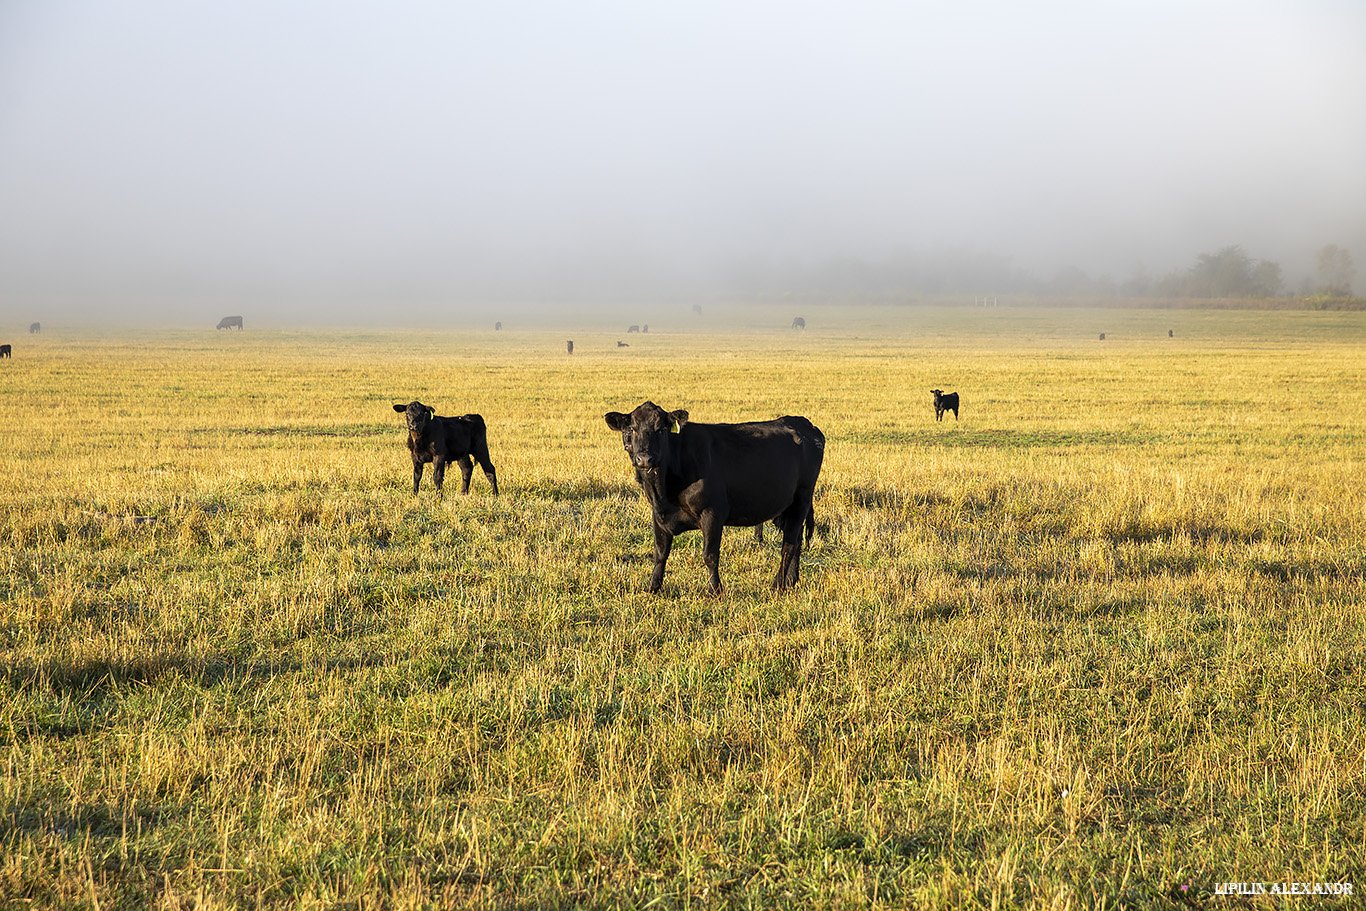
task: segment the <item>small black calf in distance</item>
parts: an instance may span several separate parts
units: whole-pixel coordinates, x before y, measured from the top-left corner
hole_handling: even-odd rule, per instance
[[[757,526],[771,520],[781,528],[783,537],[780,566],[771,586],[778,592],[798,583],[803,526],[809,543],[813,528],[812,501],[824,454],[825,439],[820,430],[803,417],[787,416],[772,421],[730,424],[690,423],[687,410],[667,411],[647,401],[628,414],[611,412],[604,415],[608,427],[622,433],[622,443],[652,511],[654,535],[654,565],[648,591],[659,592],[674,537],[685,530],[702,530],[704,559],[714,595],[723,591],[719,573],[720,543],[724,526]]]
[[[12,358],[12,349],[10,344],[0,345],[0,358]]]
[[[936,420],[941,422],[945,410],[951,410],[958,421],[959,401],[959,396],[957,392],[945,394],[940,388],[931,390],[934,397],[934,405],[936,412]]]
[[[495,468],[489,456],[485,421],[478,413],[454,417],[436,416],[434,408],[415,401],[407,405],[393,404],[394,411],[405,414],[409,432],[408,443],[413,465],[413,493],[417,494],[425,462],[433,463],[433,482],[440,496],[442,492],[446,464],[452,461],[458,462],[462,475],[461,494],[469,493],[474,461],[478,461],[491,485],[493,496],[499,494]]]

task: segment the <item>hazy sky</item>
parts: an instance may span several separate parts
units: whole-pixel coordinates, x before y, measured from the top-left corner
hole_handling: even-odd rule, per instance
[[[1043,276],[1066,264],[1124,279],[1138,262],[1161,274],[1229,243],[1282,264],[1292,286],[1324,243],[1346,246],[1366,273],[1366,4],[1360,0],[871,2],[386,2],[0,0],[0,316],[107,310],[139,302],[160,313],[228,306],[303,313],[306,307],[451,306],[491,299],[575,300],[598,296],[681,297],[722,286],[729,263],[752,258],[817,263],[830,257],[967,249],[1004,254]]]

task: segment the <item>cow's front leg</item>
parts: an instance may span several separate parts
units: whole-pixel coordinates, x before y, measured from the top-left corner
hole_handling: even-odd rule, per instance
[[[444,458],[440,457],[435,457],[433,464],[433,481],[439,496],[443,494],[443,487],[446,462]]]
[[[648,590],[652,593],[656,593],[660,590],[667,560],[671,550],[674,535],[665,529],[656,521],[654,525],[654,566]]]
[[[718,596],[722,591],[722,585],[719,575],[720,545],[724,526],[722,518],[713,510],[706,510],[701,516],[700,527],[703,537],[704,562],[709,574],[710,587],[713,594]]]
[[[460,458],[458,461],[462,476],[462,485],[461,494],[468,494],[471,482],[473,467],[472,459],[467,455]]]
[[[417,495],[419,488],[421,479],[423,472],[423,462],[414,460],[413,465],[413,494]]]

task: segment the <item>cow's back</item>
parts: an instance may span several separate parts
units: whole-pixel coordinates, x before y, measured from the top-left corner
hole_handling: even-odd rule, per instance
[[[824,436],[808,419],[798,416],[787,416],[775,420],[734,424],[684,424],[679,440],[684,450],[683,483],[703,480],[724,485],[731,514],[727,524],[755,524],[769,520],[789,506],[802,488],[813,489],[821,467],[824,445]]]
[[[451,457],[456,458],[469,454],[486,435],[485,422],[479,414],[468,414],[455,417],[440,417],[442,439]]]

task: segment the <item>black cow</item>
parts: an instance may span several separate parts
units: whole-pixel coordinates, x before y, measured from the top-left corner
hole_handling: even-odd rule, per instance
[[[642,333],[647,334],[648,332],[648,324],[643,324],[641,330]]]
[[[574,342],[571,340],[567,340],[566,344],[567,346],[567,353],[572,356],[574,347]]]
[[[29,330],[30,334],[37,334],[41,333],[41,322],[34,322],[30,324]]]
[[[674,537],[685,530],[701,529],[703,536],[703,552],[713,594],[722,592],[719,570],[720,544],[724,526],[756,526],[772,519],[783,531],[781,563],[772,585],[776,592],[797,584],[804,524],[809,542],[814,523],[810,521],[813,494],[823,459],[825,440],[820,430],[804,417],[786,416],[773,421],[731,424],[690,423],[687,410],[669,412],[647,401],[628,414],[609,412],[604,417],[609,427],[622,433],[622,441],[653,514],[654,564],[648,591],[659,592]]]
[[[235,327],[239,330],[243,330],[243,318],[240,316],[224,316],[217,325],[215,329],[231,329]]]
[[[793,319],[792,326],[793,329],[806,329],[806,323],[803,317],[799,316]]]
[[[495,324],[495,331],[499,331],[502,329],[502,325],[501,321],[497,321]]]
[[[1099,340],[1104,341],[1106,338],[1106,334],[1104,333],[1100,333],[1099,336]]]
[[[407,405],[393,404],[395,412],[405,413],[409,431],[408,444],[412,458],[414,496],[418,491],[424,463],[433,462],[433,480],[439,496],[442,492],[445,469],[448,462],[457,461],[462,474],[462,494],[469,493],[474,461],[478,461],[491,485],[493,496],[499,494],[495,468],[488,453],[486,424],[479,414],[468,414],[456,417],[436,417],[434,408],[415,401]]]
[[[634,333],[640,333],[640,327],[637,323],[632,325],[627,328],[627,334]]]
[[[934,397],[934,405],[936,412],[936,420],[941,421],[945,410],[952,410],[956,420],[958,420],[959,396],[957,392],[945,394],[939,389],[930,390]]]
[[[615,345],[619,348],[629,347],[629,344],[618,340]]]
[[[1174,330],[1169,329],[1168,337],[1173,339],[1174,335]]]
[[[0,345],[0,358],[12,358],[11,348],[11,344]]]

